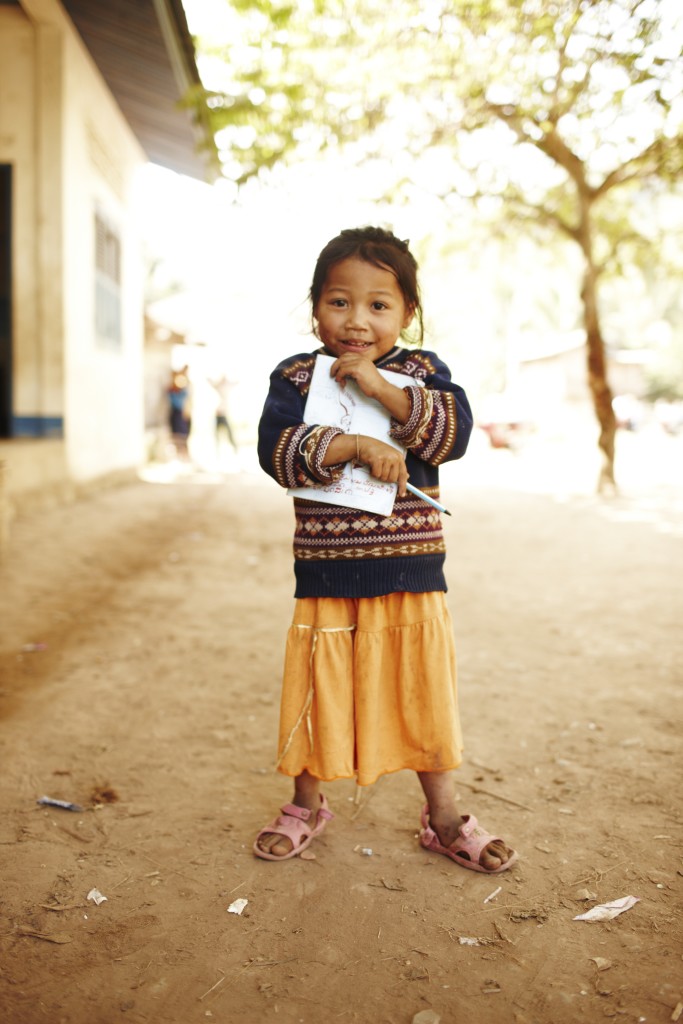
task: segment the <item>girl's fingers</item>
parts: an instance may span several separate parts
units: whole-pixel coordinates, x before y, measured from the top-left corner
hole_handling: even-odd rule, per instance
[[[373,461],[370,466],[372,475],[383,482],[399,482],[403,474],[407,481],[407,474],[403,460],[385,459],[379,459]]]
[[[372,361],[368,357],[351,354],[345,354],[335,360],[330,369],[330,374],[339,385],[349,378],[354,379],[362,391],[376,387],[377,379],[381,379],[379,372]]]
[[[335,360],[330,368],[330,376],[338,381],[345,378],[350,375],[350,368],[343,360],[341,356]]]
[[[360,461],[367,466],[372,476],[383,482],[399,483],[404,492],[408,475],[405,460],[399,451],[383,442],[366,436],[361,436],[359,445],[360,449]]]

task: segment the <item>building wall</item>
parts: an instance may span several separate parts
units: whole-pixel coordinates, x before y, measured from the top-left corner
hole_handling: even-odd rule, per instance
[[[40,365],[40,319],[39,299],[41,292],[39,280],[36,197],[38,173],[36,128],[34,113],[36,109],[35,53],[36,44],[34,27],[20,8],[0,6],[0,162],[12,165],[13,175],[13,242],[12,265],[13,287],[13,375],[14,413],[19,416],[38,415],[44,411],[41,376],[37,371]],[[51,398],[52,413],[62,417],[61,392],[58,388]]]
[[[144,449],[143,378],[143,272],[140,243],[135,221],[136,175],[147,161],[79,38],[70,32],[66,37],[67,51],[64,106],[65,116],[65,263],[77,272],[70,275],[65,288],[65,317],[68,341],[65,352],[67,420],[65,433],[69,465],[77,480],[142,462]],[[97,214],[119,238],[121,255],[121,339],[118,345],[98,336],[95,325],[95,219]]]
[[[79,483],[141,463],[144,449],[142,380],[143,326],[142,296],[143,278],[134,212],[136,176],[146,159],[88,53],[57,0],[22,0],[22,7],[0,5],[0,162],[12,164],[14,172],[13,248],[14,366],[14,413],[17,436],[63,436],[66,474]],[[95,213],[99,213],[119,236],[121,251],[121,340],[117,345],[105,340],[95,331]]]

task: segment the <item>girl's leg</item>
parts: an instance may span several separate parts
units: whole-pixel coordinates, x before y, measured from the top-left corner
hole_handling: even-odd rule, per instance
[[[451,846],[458,836],[458,830],[464,821],[457,809],[455,797],[455,777],[452,771],[444,772],[417,772],[429,809],[429,822],[443,846]],[[479,864],[488,870],[494,870],[507,862],[512,852],[502,841],[496,840],[486,846],[479,857]]]
[[[320,798],[319,794],[320,784],[319,780],[304,770],[301,775],[295,778],[295,788],[292,803],[297,806],[316,812],[320,807]],[[292,843],[288,838],[272,834],[264,834],[258,841],[259,848],[277,856],[282,856],[292,851]],[[310,825],[314,828],[318,816],[314,814],[309,820]]]

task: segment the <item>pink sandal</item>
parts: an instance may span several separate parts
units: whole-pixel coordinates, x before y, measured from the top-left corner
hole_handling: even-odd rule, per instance
[[[297,856],[310,845],[311,841],[323,831],[328,821],[335,817],[329,809],[326,798],[320,794],[321,807],[317,814],[316,826],[312,827],[307,823],[315,812],[292,804],[286,804],[281,809],[281,814],[259,832],[253,846],[253,853],[259,858],[272,861],[283,861]],[[279,856],[268,852],[260,848],[258,844],[260,838],[265,835],[278,835],[289,839],[292,843],[293,848],[289,853]]]
[[[486,868],[479,863],[481,852],[493,841],[502,841],[479,826],[477,819],[471,815],[463,815],[464,823],[459,830],[459,835],[449,848],[443,845],[429,823],[429,807],[425,804],[421,816],[422,829],[420,833],[420,843],[424,848],[448,857],[465,868],[492,875],[508,870],[518,859],[518,852],[512,851],[508,860],[497,868],[493,869]]]

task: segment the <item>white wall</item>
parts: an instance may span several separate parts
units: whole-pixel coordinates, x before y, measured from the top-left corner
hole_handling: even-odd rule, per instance
[[[136,178],[146,159],[86,49],[57,0],[22,0],[22,8],[0,5],[0,160],[14,167],[13,251],[14,307],[14,415],[63,418],[67,472],[73,481],[82,482],[139,464],[144,458],[143,399],[143,287],[140,246],[134,211]],[[94,310],[95,274],[94,220],[96,208],[117,228],[122,244],[123,339],[119,348],[101,344],[96,337]]]
[[[75,479],[86,479],[103,472],[140,464],[144,455],[143,346],[143,276],[139,238],[134,215],[136,173],[147,161],[79,38],[70,33],[66,35],[64,154],[64,221],[65,261],[70,270],[65,285],[65,317],[67,344],[65,348],[67,421],[66,426],[67,459]],[[122,343],[118,348],[97,338],[95,330],[95,214],[97,210],[119,234],[122,248]]]

